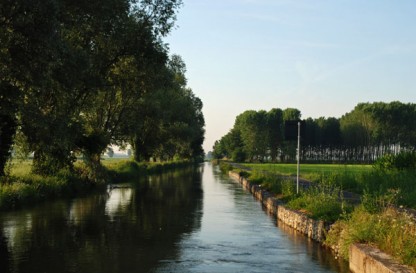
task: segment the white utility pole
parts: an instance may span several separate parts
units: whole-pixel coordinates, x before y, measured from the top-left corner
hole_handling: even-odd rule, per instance
[[[299,194],[299,180],[300,164],[300,129],[301,123],[299,120],[298,125],[298,135],[297,152],[297,194]]]

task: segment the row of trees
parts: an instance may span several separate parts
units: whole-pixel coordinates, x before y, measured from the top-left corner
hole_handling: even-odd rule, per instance
[[[404,149],[413,151],[416,147],[416,104],[396,102],[387,103],[377,102],[375,103],[360,103],[350,112],[339,118],[331,117],[327,118],[321,117],[317,119],[308,118],[302,122],[301,159],[309,161],[370,162],[387,153],[397,153]],[[277,108],[269,111],[246,111],[238,116],[233,127],[230,132],[214,143],[213,154],[216,158],[226,157],[238,161],[286,161],[295,160],[296,143],[285,139],[285,121],[300,120],[302,114],[299,110],[290,108],[283,110]]]
[[[153,158],[168,159],[175,157],[188,158],[201,156],[204,133],[204,121],[201,102],[186,85],[184,61],[178,56],[169,57],[168,49],[162,40],[174,26],[176,13],[181,4],[181,0],[97,0],[83,1],[61,0],[29,1],[25,0],[5,1],[0,2],[0,175],[4,175],[4,168],[14,144],[21,151],[34,153],[33,171],[42,174],[53,174],[64,168],[72,168],[76,154],[83,154],[92,175],[99,173],[101,154],[111,145],[131,145],[135,150],[136,160]]]

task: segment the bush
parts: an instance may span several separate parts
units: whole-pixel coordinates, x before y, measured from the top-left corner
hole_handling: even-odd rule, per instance
[[[220,160],[219,166],[221,171],[224,173],[228,174],[229,171],[233,170],[233,166],[227,162],[221,161]]]
[[[85,193],[98,186],[82,178],[82,167],[77,167],[74,171],[66,170],[61,170],[53,176],[46,176],[30,173],[24,174],[17,176],[13,175],[2,178],[0,186],[0,209],[10,209],[43,201],[47,199],[53,199],[59,197],[71,197]]]
[[[104,164],[105,167],[112,183],[124,182],[127,181],[137,179],[140,177],[150,174],[156,174],[161,173],[165,171],[172,170],[177,168],[181,168],[192,165],[193,163],[189,161],[160,162],[153,163],[145,162],[137,162],[133,160],[123,160],[115,162],[109,163]]]
[[[246,154],[245,153],[242,149],[239,148],[233,151],[231,156],[233,161],[238,162],[244,162],[246,158]]]
[[[378,196],[389,194],[392,190],[396,191],[395,201],[397,205],[402,205],[407,207],[416,208],[416,190],[415,186],[416,176],[416,172],[412,170],[405,170],[401,171],[397,170],[392,170],[388,171],[384,170],[376,170],[375,170],[367,174],[362,175],[360,179],[360,185],[363,194],[380,195]]]
[[[388,154],[380,158],[374,163],[374,167],[377,169],[382,170],[415,170],[416,168],[416,152],[401,152],[400,154],[394,155]]]

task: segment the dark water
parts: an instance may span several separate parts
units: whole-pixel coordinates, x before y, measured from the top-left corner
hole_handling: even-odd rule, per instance
[[[348,265],[335,259],[317,244],[294,232],[263,212],[259,203],[211,165],[206,164],[200,168],[151,177],[140,183],[123,184],[105,194],[99,194],[79,199],[53,202],[29,209],[0,214],[0,273],[17,272],[87,272],[224,272],[348,272]]]

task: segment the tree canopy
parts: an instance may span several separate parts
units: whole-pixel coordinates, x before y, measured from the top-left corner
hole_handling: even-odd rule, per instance
[[[304,127],[304,134],[301,139],[301,159],[309,161],[372,162],[385,153],[397,153],[401,150],[416,150],[416,104],[395,101],[390,103],[379,102],[358,104],[351,112],[347,113],[340,118],[330,117],[321,117],[316,119],[308,118],[302,123]],[[298,109],[290,108],[283,110],[275,108],[267,112],[262,110],[258,111],[248,110],[236,117],[236,121],[230,132],[215,142],[213,149],[213,155],[217,158],[227,157],[237,161],[294,161],[296,148],[294,141],[285,140],[285,130],[284,121],[300,120],[302,114]]]
[[[193,158],[202,156],[202,142],[204,138],[204,119],[202,113],[202,103],[186,85],[185,64],[179,55],[169,56],[169,50],[162,40],[174,26],[177,11],[182,4],[182,0],[99,0],[83,1],[61,0],[31,1],[21,0],[11,1],[7,0],[0,2],[0,176],[4,175],[4,168],[15,140],[29,152],[34,152],[33,171],[42,174],[53,174],[64,168],[72,168],[76,154],[83,154],[92,174],[99,171],[101,156],[109,146],[131,144],[133,148],[140,149],[136,154],[147,154],[135,159],[149,159],[148,153],[153,159]],[[137,144],[137,139],[146,139],[145,147]]]

